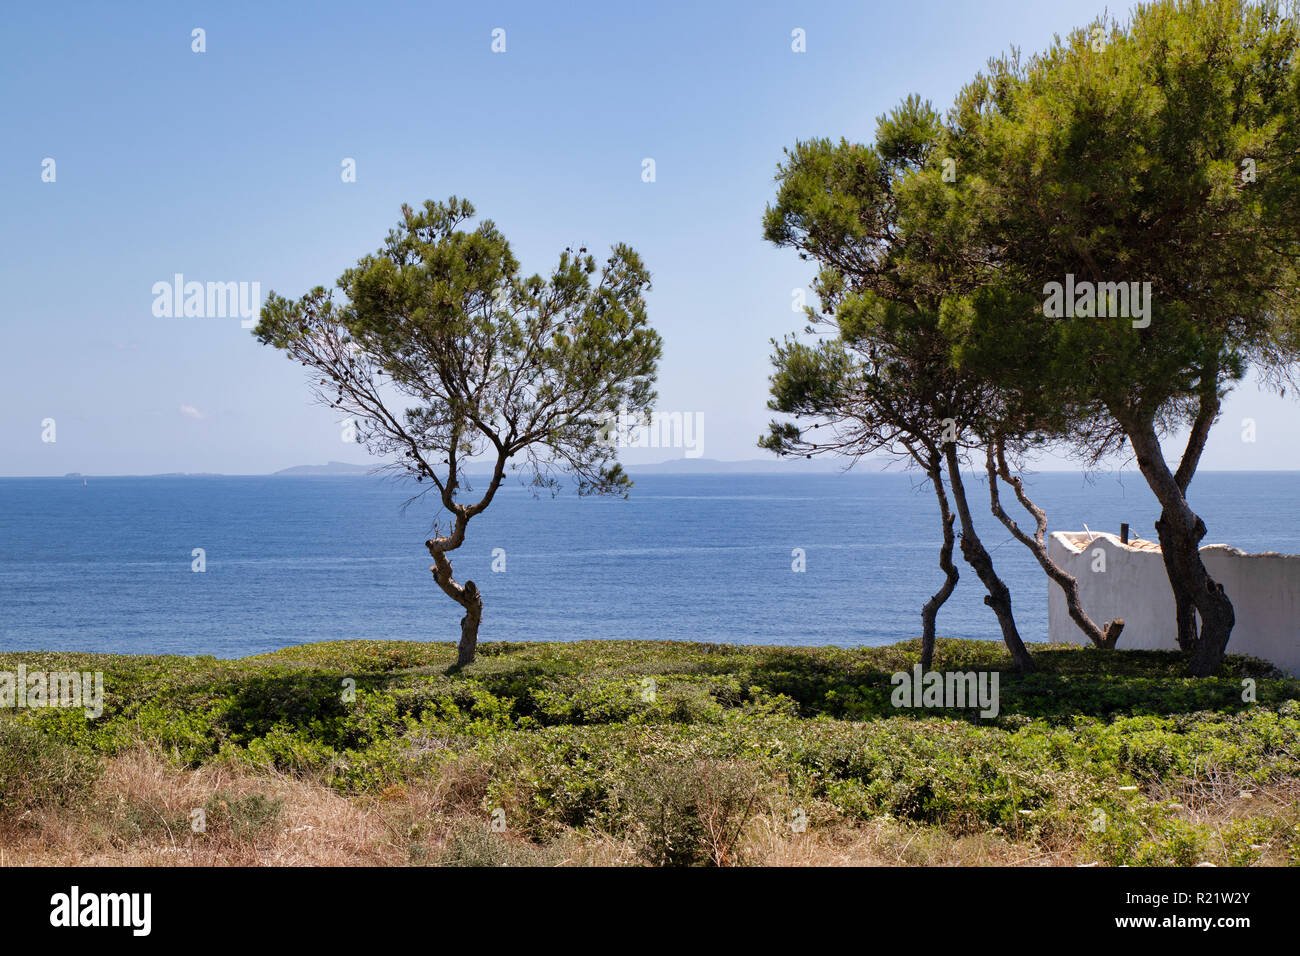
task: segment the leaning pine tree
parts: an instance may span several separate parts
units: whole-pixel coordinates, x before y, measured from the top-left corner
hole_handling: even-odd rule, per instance
[[[320,286],[295,301],[270,293],[254,334],[309,369],[315,398],[356,421],[358,440],[372,453],[390,459],[389,468],[428,485],[445,514],[426,543],[436,584],[463,608],[457,665],[473,662],[483,607],[483,596],[472,580],[457,583],[447,554],[463,545],[469,520],[488,508],[509,469],[517,469],[536,486],[557,487],[562,473],[574,476],[580,494],[626,493],[631,482],[616,461],[609,425],[620,408],[644,417],[652,406],[661,339],[647,322],[645,298],[651,279],[636,252],[618,244],[600,266],[585,250],[565,250],[549,277],[523,275],[507,241],[489,220],[470,231],[460,227],[475,215],[469,202],[452,197],[445,204],[428,201],[420,211],[403,206],[403,218],[376,254],[364,257],[337,280],[340,297]],[[476,459],[492,468],[480,495],[472,496],[465,466]]]
[[[936,614],[959,580],[953,561],[954,523],[960,530],[959,551],[987,589],[986,604],[993,610],[1017,670],[1032,671],[1033,660],[1016,627],[1010,593],[976,529],[961,472],[968,453],[977,447],[994,391],[955,365],[939,307],[952,282],[938,263],[930,237],[911,238],[899,218],[900,188],[927,162],[939,125],[937,114],[914,96],[878,121],[876,141],[872,147],[820,139],[797,143],[777,172],[778,196],[764,215],[764,238],[821,265],[813,288],[823,308],[806,310],[810,323],[805,332],[821,337],[812,345],[791,340],[776,345],[769,407],[795,420],[773,421],[760,444],[780,454],[841,454],[854,458],[879,450],[916,464],[927,476],[938,498],[944,539],[939,554],[945,582],[922,609],[922,659],[928,669],[933,653]],[[944,487],[945,470],[952,507]]]

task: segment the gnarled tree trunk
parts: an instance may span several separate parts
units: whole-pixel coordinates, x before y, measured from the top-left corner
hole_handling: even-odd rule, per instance
[[[461,620],[461,637],[458,645],[457,666],[462,667],[474,662],[483,606],[482,595],[473,581],[468,579],[463,586],[454,580],[452,567],[445,553],[459,548],[464,541],[468,520],[487,508],[501,483],[508,454],[506,449],[499,448],[496,464],[487,491],[477,504],[462,505],[455,503],[454,494],[458,483],[456,457],[454,453],[449,457],[448,480],[440,486],[444,507],[455,516],[450,533],[426,541],[426,546],[434,560],[434,564],[430,569],[439,587],[463,608],[465,613]]]
[[[954,525],[955,517],[950,508],[943,484],[941,461],[937,452],[932,452],[924,468],[934,487],[939,504],[943,530],[943,542],[940,552],[939,564],[946,576],[944,584],[924,605],[922,611],[923,628],[921,662],[922,670],[928,672],[933,664],[937,614],[952,593],[959,579],[959,572],[952,559],[955,545]]]
[[[430,569],[439,587],[466,611],[461,620],[461,637],[458,645],[457,666],[469,665],[475,659],[479,626],[481,621],[483,605],[481,593],[472,580],[468,580],[462,586],[453,579],[453,570],[445,552],[459,546],[463,540],[465,519],[458,519],[453,535],[427,540],[426,545],[434,559],[434,564]]]
[[[944,447],[953,497],[962,528],[961,549],[963,557],[976,572],[988,592],[983,601],[995,612],[1005,642],[1018,672],[1025,673],[1035,670],[1032,658],[1019,635],[1014,620],[1009,589],[996,573],[991,557],[983,546],[974,527],[960,474],[960,464],[955,443],[949,443]]]
[[[467,613],[461,620],[461,637],[458,647],[457,666],[463,666],[472,663],[475,658],[479,626],[482,614],[482,599],[480,593],[472,580],[467,580],[463,589],[466,599],[463,603]]]
[[[1186,589],[1173,560],[1174,543],[1169,533],[1169,524],[1166,518],[1166,514],[1162,511],[1161,519],[1156,522],[1155,527],[1160,545],[1167,576],[1175,599],[1176,637],[1179,648],[1185,652],[1190,652],[1195,648],[1198,638],[1198,629],[1195,605],[1190,592]]]
[[[1113,649],[1124,626],[1123,618],[1116,618],[1099,627],[1081,606],[1077,579],[1051,559],[1046,542],[1047,521],[1046,514],[1025,493],[1022,479],[1011,472],[1006,460],[1004,444],[1000,441],[989,443],[986,454],[986,465],[989,482],[991,510],[1016,539],[1027,547],[1047,574],[1064,591],[1069,616],[1097,648]],[[1013,489],[1022,506],[1034,517],[1036,526],[1032,536],[1023,531],[1002,507],[998,489],[999,478],[1007,482]]]
[[[1218,357],[1212,357],[1201,374],[1204,384],[1197,413],[1190,430],[1188,440],[1174,478],[1184,499],[1206,444],[1209,431],[1221,410],[1221,401],[1217,389]],[[1186,652],[1193,652],[1198,640],[1198,623],[1195,605],[1192,596],[1174,568],[1171,556],[1174,545],[1167,532],[1169,516],[1162,511],[1161,521],[1157,521],[1156,528],[1168,577],[1175,599],[1177,632],[1176,637],[1179,647]]]
[[[1199,616],[1201,625],[1190,652],[1189,673],[1195,676],[1209,676],[1217,670],[1222,661],[1235,621],[1235,612],[1222,586],[1210,576],[1199,554],[1200,542],[1206,533],[1204,522],[1189,507],[1178,481],[1165,462],[1153,425],[1147,423],[1127,430],[1140,469],[1163,509],[1156,526],[1168,575],[1176,597],[1181,593],[1189,600]],[[1184,636],[1180,619],[1180,637]]]

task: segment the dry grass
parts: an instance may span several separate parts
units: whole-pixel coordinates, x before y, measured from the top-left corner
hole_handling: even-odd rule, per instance
[[[81,808],[44,811],[28,821],[21,831],[4,835],[5,863],[13,865],[194,865],[209,866],[238,865],[317,866],[403,863],[384,839],[385,830],[376,814],[314,782],[279,776],[245,776],[217,766],[181,771],[149,753],[139,752],[108,759],[96,793],[106,795]],[[256,795],[283,802],[274,831],[243,836],[210,825],[207,833],[193,833],[188,823],[192,810],[208,806],[215,796],[240,798]]]
[[[312,779],[250,773],[218,765],[181,770],[145,750],[107,759],[92,800],[76,807],[38,811],[0,835],[4,865],[147,866],[399,866],[428,864],[563,866],[626,866],[645,862],[634,839],[569,830],[542,847],[508,833],[491,833],[482,807],[488,769],[470,762],[454,763],[437,776],[419,784],[393,788],[374,798],[349,798]],[[957,837],[938,829],[885,818],[858,824],[819,810],[803,832],[793,832],[786,809],[767,804],[755,811],[735,849],[734,859],[761,866],[935,866],[1078,865],[1090,862],[1080,847],[1035,848],[992,834]],[[1202,772],[1196,779],[1149,796],[1179,805],[1179,817],[1217,829],[1247,818],[1296,819],[1300,802],[1300,779],[1247,789],[1233,776]],[[207,832],[193,833],[187,822],[195,808],[208,809]],[[263,809],[250,825],[238,826],[241,806]],[[1287,859],[1263,846],[1260,864],[1285,864]]]
[[[274,775],[248,775],[217,766],[183,771],[144,751],[108,759],[97,791],[112,795],[75,810],[47,810],[25,821],[25,827],[2,835],[5,865],[150,866],[296,866],[407,865],[439,862],[458,833],[488,829],[478,805],[482,768],[454,766],[424,786],[391,789],[375,799],[350,799],[314,781]],[[992,837],[948,837],[940,832],[883,820],[860,826],[824,820],[804,833],[796,833],[780,818],[764,812],[747,828],[743,857],[750,864],[782,866],[947,865],[967,866],[1070,862],[1063,859],[1026,859],[1024,849]],[[606,835],[567,831],[542,849],[505,833],[489,837],[504,846],[506,862],[553,866],[622,866],[642,863],[635,843]],[[279,818],[269,832],[241,837],[225,831],[196,834],[182,825],[193,809],[209,805],[215,795],[231,798],[258,796],[281,802]],[[156,827],[140,829],[139,818],[156,820]]]
[[[95,800],[74,809],[51,809],[27,816],[19,827],[0,832],[3,866],[399,866],[442,862],[455,835],[488,830],[487,821],[475,804],[482,787],[482,768],[456,764],[426,785],[391,789],[376,798],[348,798],[315,781],[279,775],[244,774],[226,767],[178,769],[151,753],[142,751],[106,759]],[[617,866],[636,862],[635,847],[605,835],[568,832],[542,849],[508,834],[490,834],[497,846],[506,848],[508,862],[529,865],[575,866]],[[205,833],[194,833],[187,824],[194,809],[234,803],[253,796],[280,803],[274,825],[263,832],[239,834],[210,820]]]
[[[962,867],[1040,865],[1072,865],[1074,861],[1070,852],[1044,853],[989,835],[955,837],[936,829],[919,827],[893,820],[881,819],[857,825],[844,822],[823,824],[796,835],[771,818],[763,818],[751,835],[747,855],[753,862],[768,866],[838,867],[843,866],[955,866]]]
[[[1211,860],[1216,865],[1229,865],[1230,861],[1222,835],[1227,828],[1239,823],[1265,824],[1262,829],[1300,828],[1300,778],[1287,778],[1270,784],[1257,784],[1212,766],[1199,772],[1197,777],[1154,791],[1151,798],[1177,805],[1179,817],[1193,823],[1207,826],[1218,835],[1218,846],[1210,846]],[[1284,866],[1295,865],[1289,848],[1265,837],[1261,843],[1252,844],[1258,854],[1255,864],[1263,866]]]

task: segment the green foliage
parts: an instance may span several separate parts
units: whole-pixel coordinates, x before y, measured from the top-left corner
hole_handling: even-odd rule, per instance
[[[279,825],[283,807],[283,800],[258,793],[239,795],[218,791],[210,796],[204,806],[206,818],[206,832],[209,837],[227,835],[240,842],[252,842],[267,835]]]
[[[918,641],[877,648],[779,648],[664,642],[487,643],[478,662],[456,670],[450,645],[391,642],[333,642],[235,661],[170,657],[2,654],[0,669],[40,662],[49,669],[102,669],[110,692],[100,719],[53,709],[0,722],[0,792],[5,820],[84,792],[100,757],[147,745],[185,767],[224,763],[323,780],[345,793],[376,796],[424,781],[452,781],[458,806],[480,815],[482,831],[458,835],[436,858],[417,853],[415,862],[547,861],[537,844],[575,827],[629,840],[645,860],[664,864],[741,863],[747,819],[758,814],[783,821],[797,808],[811,818],[892,819],[957,835],[991,832],[1033,845],[1077,838],[1107,862],[1159,862],[1195,856],[1209,825],[1186,820],[1150,791],[1187,785],[1263,787],[1300,777],[1300,685],[1256,661],[1231,656],[1213,679],[1183,679],[1180,654],[1045,646],[1036,651],[1037,672],[1019,677],[998,643],[940,639],[934,666],[940,670],[998,670],[1001,712],[991,721],[964,710],[899,710],[890,705],[890,676],[919,662]],[[250,843],[274,824],[275,808],[220,794],[209,809],[209,832]],[[188,833],[188,821],[146,806],[110,812],[124,840],[133,834]],[[1251,845],[1294,846],[1296,821],[1278,818],[1263,836],[1243,825],[1234,858],[1249,862]],[[489,814],[503,809],[509,832],[487,833]],[[1258,703],[1241,702],[1242,678],[1255,678]],[[1090,821],[1104,811],[1111,829],[1094,834]],[[356,682],[355,699],[343,699],[345,676]]]
[[[84,796],[99,773],[98,760],[83,751],[65,744],[55,737],[42,732],[37,723],[23,719],[0,718],[0,825],[22,823],[35,811],[68,805]]]
[[[764,807],[766,793],[772,786],[763,766],[736,760],[701,760],[687,763],[662,759],[639,766],[631,773],[619,798],[627,807],[632,830],[643,858],[653,866],[735,865],[744,862],[740,845],[755,812]]]
[[[941,227],[923,205],[909,212],[916,229],[954,229],[951,218],[961,218],[976,250],[994,250],[980,283],[998,285],[1030,307],[1045,283],[1072,275],[1092,282],[1151,282],[1153,308],[1149,328],[1094,318],[1049,318],[1033,307],[989,309],[969,328],[965,356],[984,373],[1051,387],[1046,404],[1103,405],[1127,427],[1187,413],[1180,403],[1233,384],[1252,360],[1269,372],[1286,375],[1294,362],[1296,256],[1300,243],[1300,172],[1293,160],[1300,133],[1300,26],[1270,4],[1226,0],[1162,1],[1136,7],[1130,22],[1076,30],[1030,60],[1004,56],[961,92],[936,153],[954,157],[961,174],[950,190],[960,201],[941,210],[948,220]]]
[[[1300,818],[1294,810],[1279,816],[1251,818],[1230,821],[1224,826],[1216,827],[1175,817],[1170,807],[1151,802],[1132,806],[1128,812],[1105,820],[1089,838],[1088,845],[1102,863],[1115,866],[1194,866],[1208,861],[1220,866],[1248,866],[1257,863],[1263,849],[1271,845],[1284,848],[1292,866],[1300,860]]]
[[[553,851],[499,832],[492,832],[486,824],[478,824],[462,821],[451,830],[441,852],[436,859],[437,865],[459,867],[503,867],[553,866],[560,862]]]

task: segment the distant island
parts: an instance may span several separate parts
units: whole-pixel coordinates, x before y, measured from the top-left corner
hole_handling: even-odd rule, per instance
[[[345,475],[366,475],[379,465],[356,464],[335,461],[331,461],[323,465],[301,465],[283,469],[272,473],[272,476]]]

